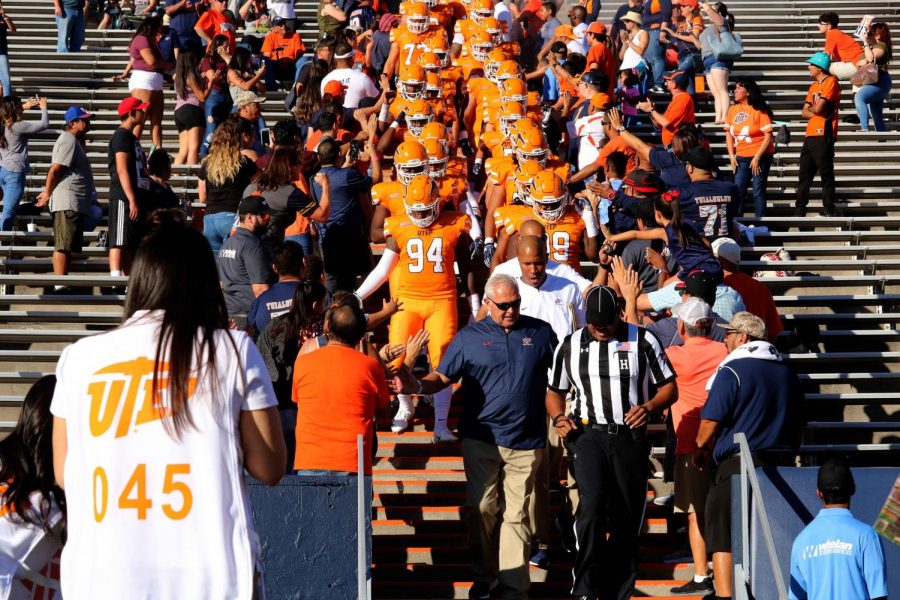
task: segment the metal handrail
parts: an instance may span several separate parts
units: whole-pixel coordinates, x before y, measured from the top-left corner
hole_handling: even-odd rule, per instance
[[[358,434],[357,439],[358,468],[357,473],[357,533],[358,545],[357,549],[358,595],[358,600],[368,600],[367,585],[367,573],[368,569],[366,547],[366,512],[367,508],[365,490],[364,455],[364,438],[363,434]]]
[[[784,581],[780,575],[780,566],[770,525],[748,443],[745,433],[739,432],[734,435],[734,442],[739,445],[740,458],[741,516],[742,538],[742,560],[740,564],[735,564],[734,570],[735,590],[740,590],[739,598],[748,598],[747,589],[750,585],[751,571],[749,567],[750,559],[750,538],[749,534],[750,526],[750,492],[752,491],[754,500],[753,507],[757,511],[773,574],[778,594],[778,600],[787,600],[787,593]]]

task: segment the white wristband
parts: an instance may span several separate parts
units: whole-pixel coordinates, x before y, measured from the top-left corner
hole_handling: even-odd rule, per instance
[[[478,312],[482,303],[480,296],[476,293],[477,294],[470,294],[469,299],[470,305],[473,315],[477,315]]]
[[[597,225],[592,211],[590,208],[586,208],[581,214],[581,218],[585,224],[585,230],[589,238],[597,237],[599,234],[599,229]]]

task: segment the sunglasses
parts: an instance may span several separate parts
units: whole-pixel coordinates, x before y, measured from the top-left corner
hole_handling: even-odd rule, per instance
[[[494,304],[500,311],[505,312],[513,308],[518,309],[521,304],[521,298],[518,298],[512,301],[508,302],[503,302],[499,303],[490,298],[487,298],[490,302]]]

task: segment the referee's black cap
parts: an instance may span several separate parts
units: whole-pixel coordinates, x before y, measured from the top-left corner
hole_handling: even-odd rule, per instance
[[[603,285],[599,285],[590,289],[586,298],[586,323],[594,325],[609,325],[617,322],[619,315],[619,307],[618,298],[615,292],[609,287]]]

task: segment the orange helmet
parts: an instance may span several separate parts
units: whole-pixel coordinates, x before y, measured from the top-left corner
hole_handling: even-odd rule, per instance
[[[433,121],[423,126],[418,137],[420,141],[424,143],[425,140],[433,139],[442,144],[449,154],[449,132],[443,124],[436,121]]]
[[[422,140],[422,144],[426,151],[428,158],[428,174],[435,179],[440,179],[446,175],[447,168],[449,161],[449,153],[447,147],[438,140],[431,138]]]
[[[488,33],[484,31],[476,31],[470,38],[470,47],[472,52],[472,56],[477,60],[483,63],[487,60],[487,56],[494,46],[493,41]]]
[[[441,61],[433,51],[427,49],[419,58],[418,64],[427,72],[439,72],[442,67]]]
[[[420,98],[410,102],[406,110],[406,121],[407,129],[415,136],[419,136],[423,126],[434,120],[434,112],[430,104],[425,100]]]
[[[499,123],[499,131],[506,137],[510,137],[513,126],[518,120],[526,117],[525,108],[521,103],[510,101],[503,101],[500,106],[498,119]]]
[[[518,102],[523,104],[527,102],[527,85],[523,79],[517,78],[510,78],[502,81],[499,85],[500,96],[502,101],[511,101]]]
[[[513,60],[503,60],[497,67],[495,73],[495,79],[498,84],[509,79],[517,79],[523,77],[521,66]]]
[[[406,26],[409,31],[416,34],[422,34],[428,31],[430,24],[430,11],[428,5],[423,2],[417,1],[412,1],[407,3],[406,12]]]
[[[425,89],[426,79],[425,69],[418,65],[408,65],[401,68],[398,81],[398,90],[401,97],[409,101],[423,97]]]
[[[545,164],[548,156],[549,150],[545,135],[541,128],[529,119],[519,119],[513,127],[511,134],[512,139],[516,156],[519,162],[530,159],[536,160],[542,164]]]
[[[418,141],[412,140],[403,142],[399,144],[394,154],[394,168],[397,174],[398,180],[406,186],[415,176],[427,173],[427,154],[423,146]]]
[[[437,100],[441,98],[443,85],[440,77],[437,73],[431,72],[427,72],[426,75],[425,100]]]
[[[535,216],[544,221],[552,223],[558,221],[563,215],[568,202],[568,193],[565,183],[559,175],[552,171],[543,170],[534,176],[528,191]]]
[[[494,0],[473,0],[471,4],[470,16],[477,24],[482,25],[485,19],[494,16]]]
[[[516,189],[513,200],[523,204],[532,205],[531,197],[529,191],[532,182],[535,176],[544,170],[543,164],[535,160],[526,160],[519,163],[514,174]]]
[[[540,92],[528,92],[526,103],[526,108],[533,108],[540,107],[542,103],[542,100]]]
[[[482,28],[491,35],[495,45],[498,45],[503,42],[503,35],[502,26],[499,20],[491,16],[482,20]]]
[[[490,80],[496,82],[496,71],[505,59],[505,55],[501,50],[494,48],[487,55],[485,60],[483,61],[484,65],[484,75]]]
[[[428,175],[421,174],[412,178],[406,185],[406,192],[404,196],[404,202],[407,214],[412,222],[418,227],[422,228],[431,226],[439,215],[440,198],[438,191],[438,187]]]

